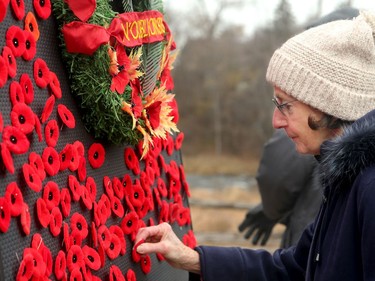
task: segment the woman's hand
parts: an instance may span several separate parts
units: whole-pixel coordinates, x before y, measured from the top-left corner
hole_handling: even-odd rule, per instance
[[[195,273],[200,274],[200,265],[198,252],[183,244],[173,231],[170,225],[166,223],[163,223],[159,225],[142,228],[138,231],[135,241],[135,245],[137,245],[136,251],[141,255],[145,255],[153,253],[158,253],[162,254],[168,263],[173,267],[189,271]]]

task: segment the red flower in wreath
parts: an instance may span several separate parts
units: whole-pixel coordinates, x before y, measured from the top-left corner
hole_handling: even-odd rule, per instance
[[[47,205],[44,199],[42,198],[38,198],[36,202],[37,212],[37,216],[39,221],[41,225],[45,228],[49,225],[51,218],[51,214],[47,207]]]
[[[31,152],[29,155],[29,163],[36,171],[40,177],[40,178],[43,182],[44,178],[45,180],[46,174],[44,167],[43,161],[41,156],[35,152]]]
[[[130,103],[123,101],[122,106],[122,110],[128,113],[132,118],[133,122],[132,129],[134,129],[135,128],[137,119],[140,117],[143,109],[142,98],[141,96],[142,94],[140,90],[141,88],[140,83],[138,79],[135,79],[135,81],[131,83],[132,92],[131,95],[131,99]]]
[[[26,48],[24,31],[20,28],[18,26],[12,25],[14,26],[9,27],[6,33],[6,46],[7,46],[11,49],[14,56],[17,57],[21,57],[24,52]]]
[[[59,206],[60,202],[60,191],[58,186],[57,183],[56,183],[52,181],[48,181],[43,190],[43,198],[46,204],[48,210],[50,210],[50,211],[55,207]]]
[[[24,134],[28,134],[32,132],[34,130],[35,124],[34,113],[30,107],[24,103],[18,103],[14,105],[10,114],[11,120],[12,125],[20,129]]]
[[[50,76],[50,80],[49,84],[48,84],[51,91],[54,96],[58,99],[60,99],[62,96],[62,91],[61,87],[60,82],[56,74],[52,71],[49,72]]]
[[[6,169],[12,174],[14,173],[14,165],[12,156],[9,150],[6,145],[7,144],[1,143],[0,142],[1,155],[2,161]]]
[[[52,176],[56,175],[59,171],[60,165],[59,155],[56,150],[52,147],[46,147],[43,151],[42,155],[42,159],[45,169],[46,173],[51,176]]]
[[[34,167],[29,164],[25,163],[22,168],[24,177],[26,183],[33,191],[38,192],[42,189],[42,181],[38,173],[35,169]]]
[[[66,188],[62,188],[60,196],[60,201],[62,213],[64,217],[68,217],[70,213],[71,207],[71,197],[68,189]]]
[[[98,143],[93,143],[89,148],[88,152],[88,156],[89,162],[92,168],[96,169],[101,167],[103,164],[105,160],[105,150],[102,144]]]
[[[44,20],[46,19],[50,16],[51,12],[51,4],[50,0],[33,0],[33,5],[36,12],[37,16]]]
[[[47,100],[42,113],[41,116],[41,122],[43,123],[48,119],[52,112],[55,104],[55,98],[52,94]]]
[[[57,255],[55,259],[54,272],[55,275],[58,280],[62,280],[66,274],[66,256],[64,251],[60,250]]]
[[[75,230],[79,232],[83,240],[84,239],[87,237],[88,233],[88,225],[86,219],[79,213],[74,213],[71,218],[70,222],[70,226],[73,232]]]
[[[79,270],[85,266],[84,257],[84,255],[81,248],[77,245],[72,245],[69,250],[67,254],[67,266],[69,271],[71,272],[75,269],[77,269]]]
[[[6,233],[10,225],[11,217],[11,207],[10,203],[6,198],[2,197],[0,197],[0,231]]]
[[[93,270],[99,270],[101,265],[100,257],[98,253],[95,249],[86,245],[82,248],[83,256],[84,254],[84,259],[86,266]]]
[[[54,237],[58,236],[61,232],[62,224],[63,220],[62,218],[62,214],[59,208],[58,207],[54,207],[51,212],[51,215],[49,227],[51,233]]]
[[[127,147],[126,149],[125,147],[124,155],[125,163],[128,169],[132,170],[135,175],[138,175],[140,172],[140,166],[139,161],[133,148],[131,147]]]
[[[24,31],[25,43],[25,50],[22,55],[22,58],[27,61],[28,61],[32,60],[35,56],[36,52],[36,42],[34,36],[31,32],[27,31]]]
[[[16,19],[20,20],[24,17],[25,13],[25,7],[24,0],[10,0],[11,7],[16,18]]]
[[[46,144],[50,147],[55,147],[58,141],[59,135],[59,130],[58,125],[56,120],[53,119],[48,121],[45,127],[45,138]]]
[[[109,48],[109,53],[111,60],[110,74],[112,75],[112,82],[110,87],[111,91],[116,92],[120,94],[123,94],[127,85],[129,84],[130,78],[128,73],[128,69],[129,69],[131,65],[131,61],[127,55],[124,46],[118,44],[115,51]]]
[[[10,47],[4,46],[2,52],[2,56],[6,65],[7,65],[8,72],[8,76],[13,79],[16,75],[17,71],[17,65],[15,57]]]
[[[5,17],[7,12],[7,8],[9,4],[9,0],[3,0],[5,1],[0,1],[0,22],[2,22]]]
[[[8,77],[8,68],[6,63],[3,57],[1,55],[0,58],[0,88],[1,88],[6,84]]]
[[[11,216],[15,217],[20,215],[23,207],[24,202],[22,193],[18,186],[16,182],[11,182],[11,183],[7,185],[5,192],[5,197],[10,204],[10,210]]]
[[[126,281],[124,276],[119,268],[115,265],[111,265],[110,269],[109,280],[112,281]]]
[[[18,103],[24,103],[25,101],[24,95],[22,91],[22,89],[20,85],[17,81],[12,81],[10,85],[10,89],[9,93],[10,99],[12,106],[14,106]]]
[[[22,154],[28,151],[30,146],[30,143],[28,139],[24,133],[18,128],[13,126],[6,126],[3,131],[3,133],[2,137],[3,141],[9,150],[11,152],[17,154]]]
[[[25,235],[29,235],[30,234],[31,218],[28,205],[24,201],[24,203],[21,210],[20,218],[22,229]]]
[[[50,71],[46,63],[43,59],[37,58],[34,63],[33,72],[34,79],[37,86],[41,88],[44,88],[49,84],[50,80]]]
[[[31,32],[33,34],[35,41],[38,41],[40,34],[40,33],[37,21],[33,13],[32,12],[28,12],[25,19],[24,26],[24,30]]]
[[[20,78],[20,82],[19,83],[21,87],[23,93],[24,99],[26,104],[31,104],[34,99],[34,90],[32,82],[28,74],[27,73],[23,73]]]

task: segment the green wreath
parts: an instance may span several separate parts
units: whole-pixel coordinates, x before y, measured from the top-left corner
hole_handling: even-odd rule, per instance
[[[77,97],[82,111],[82,118],[86,128],[95,138],[107,140],[115,144],[136,144],[143,140],[144,155],[151,144],[154,137],[165,138],[167,134],[179,131],[174,120],[174,95],[170,93],[173,89],[173,82],[170,72],[176,55],[174,42],[167,26],[160,25],[160,16],[163,12],[161,0],[140,1],[122,0],[122,7],[125,12],[121,14],[114,12],[108,0],[84,0],[88,3],[74,4],[79,1],[53,0],[53,9],[61,30],[63,58],[67,65],[72,93]],[[144,38],[146,33],[144,29],[148,28],[148,34],[158,33],[158,39],[153,41],[147,38],[151,42],[131,42],[130,46],[124,46],[120,36],[116,36],[114,29],[114,22],[121,19],[122,31],[118,27],[116,32],[124,32],[126,26],[132,26],[136,24],[143,24],[137,31],[141,31]],[[75,49],[82,44],[90,45],[99,37],[103,37],[96,47],[85,46],[84,51]],[[94,36],[86,36],[86,32],[93,32]],[[127,24],[129,19],[133,25]]]

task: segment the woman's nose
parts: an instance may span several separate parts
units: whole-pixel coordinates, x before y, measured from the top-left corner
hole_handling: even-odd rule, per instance
[[[287,121],[286,116],[281,113],[277,108],[275,108],[273,113],[272,124],[275,129],[278,129],[283,128],[287,125]]]

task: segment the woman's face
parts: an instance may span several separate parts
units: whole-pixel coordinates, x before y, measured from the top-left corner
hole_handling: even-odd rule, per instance
[[[301,102],[296,100],[277,87],[274,87],[274,97],[279,108],[275,108],[273,116],[273,127],[277,129],[284,129],[289,138],[295,143],[297,152],[305,154],[319,155],[322,142],[334,136],[334,132],[332,130],[325,128],[320,128],[316,130],[311,129],[308,124],[308,118],[311,117],[315,120],[320,120],[324,114],[320,111],[309,106]]]

